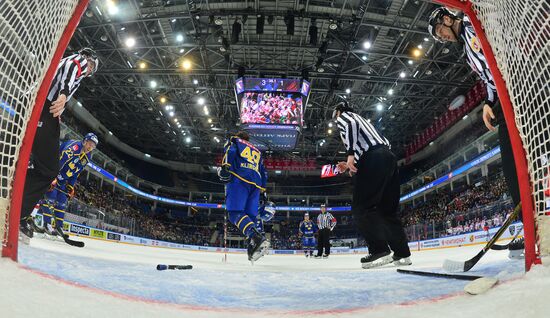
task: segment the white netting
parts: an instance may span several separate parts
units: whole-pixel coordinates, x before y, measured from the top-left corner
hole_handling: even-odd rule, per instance
[[[16,163],[24,135],[34,104],[36,97],[44,76],[67,24],[75,10],[79,0],[0,0],[0,157],[0,236],[4,247],[8,231],[9,208]]]
[[[546,215],[550,209],[550,67],[550,0],[473,0],[475,10],[493,50],[499,68],[503,76],[514,110],[516,122],[526,153],[529,172],[533,189],[538,240],[540,247],[540,253],[544,255],[550,253],[550,216]]]

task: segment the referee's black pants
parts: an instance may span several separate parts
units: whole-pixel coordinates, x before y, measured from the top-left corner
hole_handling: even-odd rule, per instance
[[[393,251],[396,257],[406,257],[411,256],[406,235],[398,214],[398,209],[400,192],[399,177],[396,157],[387,147],[382,145],[373,147],[361,156],[357,164],[357,172],[354,178],[354,185],[352,205],[352,215],[358,229],[365,239],[371,254]]]
[[[500,146],[503,174],[507,184],[508,190],[512,198],[514,206],[520,203],[520,193],[518,180],[517,178],[517,174],[512,147],[508,131],[506,124],[504,120],[499,123],[498,132]]]
[[[330,240],[331,230],[328,228],[323,228],[325,229],[320,229],[318,232],[318,237],[317,244],[318,249],[317,253],[318,257],[323,255],[323,248],[324,250],[324,254],[328,256],[330,253]]]
[[[32,150],[25,182],[22,202],[21,217],[24,218],[29,216],[37,202],[41,199],[47,191],[51,183],[57,175],[59,171],[59,149],[60,127],[59,118],[55,118],[49,113],[50,101],[46,100],[39,121],[32,147]]]

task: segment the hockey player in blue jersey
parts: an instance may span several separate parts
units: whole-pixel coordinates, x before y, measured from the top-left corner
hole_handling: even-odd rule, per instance
[[[43,216],[44,228],[42,229],[35,228],[39,233],[43,231],[51,235],[63,235],[63,223],[65,211],[68,199],[74,197],[74,186],[79,175],[84,169],[90,160],[88,154],[95,149],[98,143],[98,137],[93,133],[88,133],[82,141],[76,140],[70,140],[61,144],[60,149],[60,169],[58,174],[52,183],[49,190],[45,195],[40,205],[40,210]],[[55,229],[52,225],[52,217],[54,217]]]
[[[226,207],[230,221],[240,230],[247,239],[247,245],[248,259],[253,262],[262,257],[269,244],[263,234],[257,229],[256,224],[260,203],[260,197],[262,197],[262,203],[267,202],[266,188],[267,176],[263,163],[261,152],[253,145],[249,141],[249,134],[243,131],[239,131],[236,135],[230,137],[224,148],[224,153],[222,161],[222,167],[217,171],[221,181],[225,183]]]
[[[317,231],[317,227],[315,222],[311,221],[309,217],[309,213],[306,212],[304,215],[304,220],[300,222],[299,229],[299,236],[302,236],[302,245],[306,257],[313,257],[313,251],[316,246],[315,238],[314,236]]]

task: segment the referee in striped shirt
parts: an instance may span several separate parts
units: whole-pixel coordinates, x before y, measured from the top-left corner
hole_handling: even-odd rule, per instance
[[[468,16],[464,16],[460,18],[445,7],[438,7],[431,13],[428,23],[428,30],[435,40],[442,43],[450,42],[459,44],[463,46],[464,51],[468,65],[477,73],[480,78],[485,84],[487,92],[487,96],[484,102],[483,111],[483,120],[487,128],[492,131],[497,130],[491,122],[495,118],[498,125],[498,133],[501,150],[503,173],[514,204],[515,205],[520,203],[520,193],[512,147],[504,117],[499,111],[498,118],[495,117],[493,109],[498,98],[495,84],[485,56],[478,38]]]
[[[360,234],[364,236],[368,246],[369,254],[361,259],[362,268],[370,268],[380,266],[393,262],[397,265],[410,265],[410,252],[406,235],[398,215],[399,197],[400,193],[398,169],[396,157],[390,150],[390,142],[376,130],[367,120],[356,114],[346,101],[342,101],[335,108],[333,115],[347,152],[347,162],[339,162],[338,169],[342,172],[349,170],[349,174],[354,176],[354,185],[352,205],[352,215]]]
[[[317,254],[314,258],[327,258],[330,254],[330,236],[332,231],[336,225],[337,221],[335,217],[329,212],[327,212],[325,204],[322,204],[320,208],[321,208],[321,214],[317,216],[318,236],[318,241],[317,239],[318,246],[318,250]]]
[[[60,127],[60,117],[65,108],[65,104],[69,100],[79,87],[81,80],[92,75],[98,69],[98,61],[95,51],[89,48],[84,48],[77,53],[62,59],[59,63],[45,102],[43,106],[32,148],[24,189],[21,216],[22,220],[28,218],[37,202],[42,198],[59,172],[59,149]],[[26,224],[22,221],[21,228],[24,233],[30,233]]]

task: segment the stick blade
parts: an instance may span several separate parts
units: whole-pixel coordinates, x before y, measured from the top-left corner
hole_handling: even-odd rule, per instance
[[[495,285],[498,281],[498,279],[493,277],[484,277],[477,279],[469,283],[464,287],[464,291],[469,294],[474,295],[482,294],[483,293],[487,291]]]
[[[443,269],[447,272],[454,273],[461,272],[465,272],[465,262],[463,261],[457,261],[446,259],[443,264]]]

